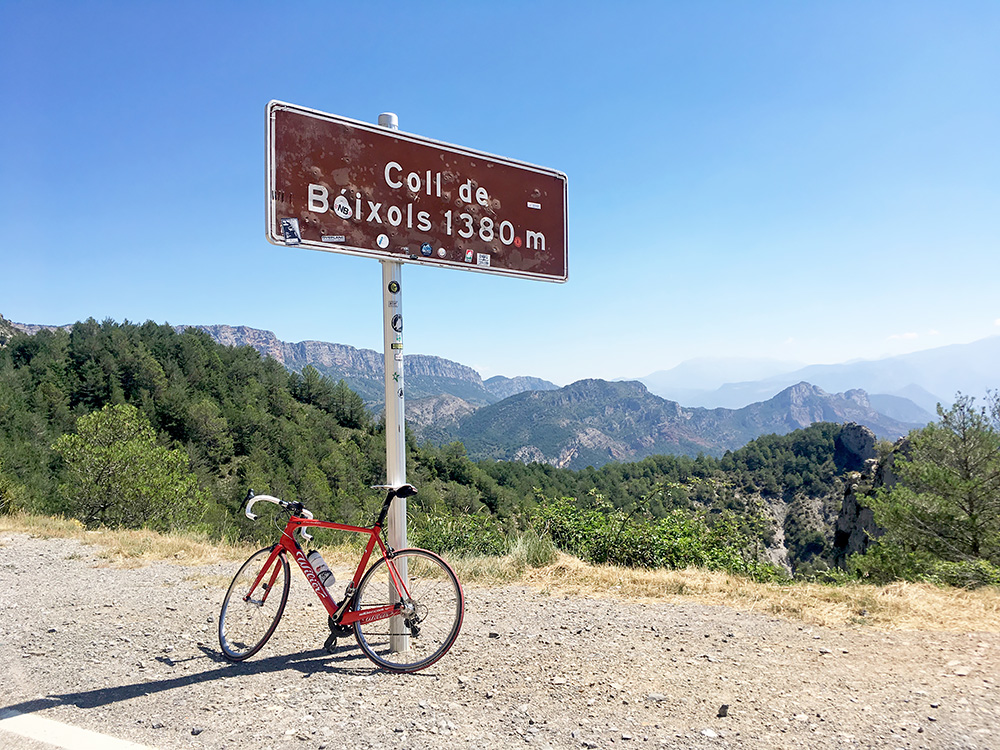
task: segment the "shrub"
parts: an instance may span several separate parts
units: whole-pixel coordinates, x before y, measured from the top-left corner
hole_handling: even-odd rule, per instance
[[[4,473],[2,463],[0,461],[0,514],[8,514],[13,513],[24,508],[27,500],[27,494],[23,486]]]
[[[539,535],[548,535],[558,548],[594,563],[618,565],[626,567],[679,569],[692,566],[724,571],[763,580],[772,580],[781,576],[776,567],[758,560],[757,541],[741,529],[741,519],[731,512],[723,512],[710,523],[705,514],[675,509],[665,517],[654,521],[605,506],[592,509],[577,509],[568,498],[553,501],[540,497],[540,508],[533,521]]]
[[[848,560],[847,572],[849,577],[862,578],[874,583],[885,584],[898,580],[930,583],[972,589],[990,585],[1000,585],[1000,567],[982,559],[973,559],[958,561],[941,560],[924,551],[905,551],[892,544],[876,543],[870,547],[866,553],[853,555]]]
[[[1000,567],[996,566],[985,560],[980,559],[957,562],[937,561],[931,565],[923,578],[929,582],[969,589],[974,589],[989,585],[1000,586]]]
[[[68,481],[60,487],[71,514],[88,525],[135,528],[146,526],[161,531],[185,526],[196,520],[204,509],[205,497],[198,487],[195,475],[189,471],[189,457],[183,450],[171,450],[157,444],[155,434],[146,417],[130,404],[112,405],[77,419],[77,433],[62,435],[52,447],[63,456]]]
[[[425,515],[412,518],[408,532],[408,542],[413,546],[425,548],[439,553],[452,552],[464,554],[492,555],[497,556],[505,554],[508,547],[508,540],[496,519],[491,516],[471,515],[457,516],[435,515]]]
[[[539,535],[533,531],[528,531],[511,539],[507,546],[506,555],[510,557],[513,566],[518,569],[529,568],[539,568],[547,566],[555,561],[558,551],[550,537]]]

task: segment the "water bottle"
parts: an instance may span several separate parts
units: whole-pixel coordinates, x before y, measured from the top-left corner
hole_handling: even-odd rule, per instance
[[[332,587],[335,583],[335,579],[334,575],[325,562],[318,550],[313,550],[307,554],[307,559],[315,571],[321,584],[328,588]]]

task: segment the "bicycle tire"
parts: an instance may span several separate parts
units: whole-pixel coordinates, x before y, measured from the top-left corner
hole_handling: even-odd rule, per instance
[[[284,553],[280,553],[262,579],[261,584],[266,588],[271,578],[274,565],[280,565],[274,584],[266,596],[254,598],[249,590],[274,548],[264,548],[253,554],[236,573],[224,599],[219,618],[219,640],[223,655],[230,661],[238,662],[246,659],[258,652],[272,635],[282,615],[287,602],[290,584],[289,564]],[[273,596],[280,586],[280,597]]]
[[[361,580],[351,608],[356,611],[384,606],[390,601],[390,583],[389,564],[407,570],[409,599],[412,609],[409,615],[400,615],[365,623],[358,621],[354,623],[355,636],[359,646],[368,658],[381,668],[395,672],[415,672],[434,664],[452,647],[459,633],[464,617],[464,595],[455,574],[445,561],[434,553],[419,549],[405,549],[395,553],[389,562],[385,556],[374,563]],[[402,641],[406,649],[398,650]]]

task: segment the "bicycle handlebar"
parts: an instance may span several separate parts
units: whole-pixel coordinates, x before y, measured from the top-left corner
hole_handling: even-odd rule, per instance
[[[255,520],[259,517],[251,511],[252,505],[258,501],[270,502],[284,509],[308,519],[313,519],[313,514],[300,503],[291,503],[269,495],[260,495],[248,494],[245,511],[245,515],[251,520]]]
[[[291,503],[269,495],[256,495],[249,489],[246,501],[245,515],[252,521],[258,518],[257,514],[254,514],[251,509],[254,503],[258,501],[263,501],[272,503],[292,513],[308,519],[313,519],[313,514],[300,503]],[[312,535],[301,528],[297,530],[305,541],[309,541],[313,539]]]
[[[313,514],[303,506],[301,502],[290,502],[268,495],[255,495],[252,489],[248,491],[244,502],[245,506],[244,514],[253,522],[259,517],[251,511],[254,503],[258,501],[270,502],[293,514],[310,520],[314,518]],[[417,490],[413,485],[406,483],[398,486],[388,485],[377,485],[372,488],[388,489],[387,495],[377,522],[381,524],[392,500],[397,497],[403,499],[416,494]],[[305,540],[311,540],[313,537],[300,527],[299,532]]]

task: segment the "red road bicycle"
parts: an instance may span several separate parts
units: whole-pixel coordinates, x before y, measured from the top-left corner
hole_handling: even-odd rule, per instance
[[[453,646],[464,617],[464,595],[452,568],[436,554],[420,549],[392,550],[382,539],[383,524],[393,499],[411,497],[417,490],[409,483],[397,487],[383,487],[388,492],[373,527],[360,527],[318,520],[299,502],[289,502],[267,495],[255,495],[251,489],[244,502],[246,516],[255,521],[251,506],[258,501],[272,502],[290,515],[277,543],[253,554],[237,572],[226,594],[219,619],[219,639],[224,656],[231,661],[243,661],[259,651],[275,631],[286,605],[290,582],[288,557],[294,558],[327,612],[330,635],[323,647],[332,654],[338,637],[353,634],[363,653],[379,667],[395,672],[414,672],[434,664]],[[366,534],[369,538],[358,566],[339,603],[324,585],[294,535],[297,531],[306,542],[313,538],[304,530],[311,527]],[[367,567],[377,546],[382,556]]]

